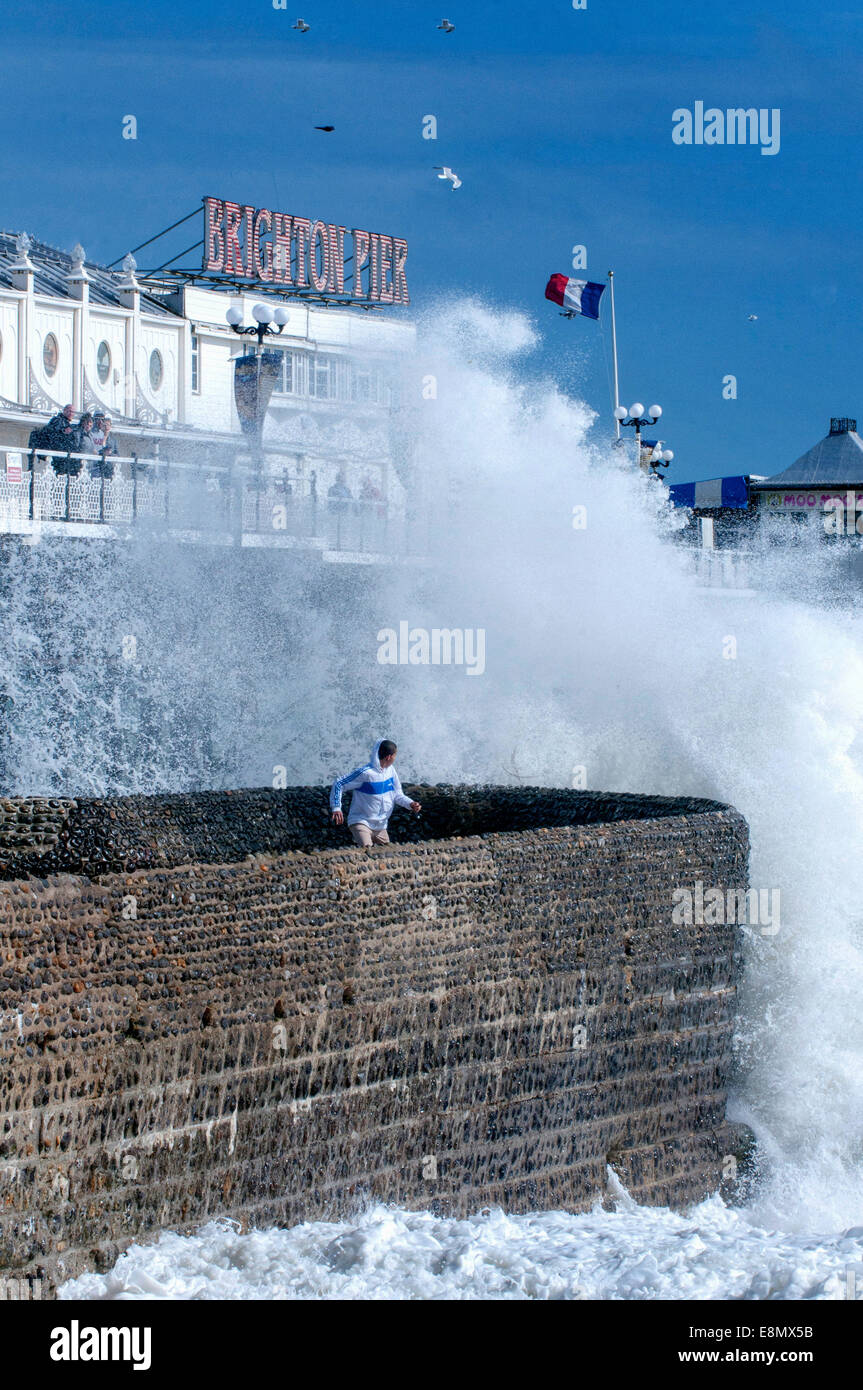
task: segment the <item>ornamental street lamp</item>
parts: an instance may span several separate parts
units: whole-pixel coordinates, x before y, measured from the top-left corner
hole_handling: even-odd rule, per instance
[[[265,411],[273,385],[274,360],[278,362],[278,353],[265,354],[263,350],[264,337],[280,335],[290,316],[281,306],[272,311],[267,304],[260,303],[253,306],[252,313],[256,324],[242,327],[242,310],[234,306],[229,307],[225,316],[231,330],[238,334],[257,337],[257,345],[253,350],[254,368],[251,373],[243,372],[245,380],[242,385],[240,375],[235,376],[235,389],[238,411],[241,415],[241,425],[248,438],[256,468],[255,493],[256,529],[260,530],[260,499],[263,488],[264,461],[262,437]],[[249,361],[244,357],[237,360],[236,369],[238,375]]]
[[[664,449],[661,447],[664,441],[658,441],[647,461],[650,466],[650,472],[656,476],[661,476],[659,470],[663,468],[667,468],[674,457],[673,451],[669,449]]]
[[[288,313],[284,308],[278,307],[273,311],[265,304],[256,304],[252,311],[256,324],[242,327],[243,311],[233,306],[227,310],[225,317],[231,329],[241,335],[252,335],[257,337],[258,351],[262,348],[264,337],[281,333],[288,320]],[[271,322],[275,324],[275,328],[270,327]]]
[[[624,407],[620,406],[615,409],[614,416],[620,426],[633,426],[636,433],[636,463],[642,468],[642,445],[641,432],[643,428],[654,426],[662,414],[662,409],[658,404],[650,405],[646,415],[643,403],[635,402],[628,410]],[[673,458],[673,452],[669,450],[662,451],[655,448],[650,458],[651,470],[655,473],[656,469],[654,465],[667,466]]]

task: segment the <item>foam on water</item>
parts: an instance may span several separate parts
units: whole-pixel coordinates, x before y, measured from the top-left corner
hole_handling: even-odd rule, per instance
[[[301,575],[280,556],[242,557],[142,544],[98,555],[47,542],[5,562],[11,614],[1,638],[9,736],[3,783],[25,791],[147,790],[270,783],[274,765],[286,766],[289,782],[328,781],[381,733],[398,739],[402,781],[498,781],[712,797],[737,805],[752,827],[752,884],[781,894],[781,927],[774,937],[747,928],[734,1113],[755,1127],[763,1160],[761,1185],[746,1214],[709,1202],[687,1217],[643,1210],[438,1223],[429,1216],[376,1210],[351,1223],[245,1236],[211,1226],[192,1242],[169,1236],[133,1264],[157,1280],[234,1280],[246,1295],[264,1279],[301,1293],[367,1283],[367,1297],[396,1292],[398,1276],[377,1272],[377,1252],[388,1250],[413,1291],[451,1287],[467,1295],[504,1289],[509,1257],[518,1265],[513,1290],[603,1288],[609,1296],[646,1296],[626,1273],[640,1268],[653,1297],[701,1284],[709,1297],[780,1296],[785,1287],[835,1294],[838,1263],[854,1255],[835,1234],[863,1223],[863,748],[863,617],[848,595],[836,602],[832,555],[810,544],[767,546],[755,568],[755,598],[705,596],[673,534],[678,523],[659,488],[635,471],[627,452],[590,442],[591,411],[519,368],[535,337],[525,319],[462,303],[443,307],[423,326],[418,360],[407,368],[399,429],[413,456],[407,489],[430,523],[429,563],[350,577]],[[462,668],[378,663],[378,632],[405,620],[413,627],[482,628],[486,633],[486,672],[473,678]],[[334,1268],[326,1254],[338,1239],[359,1253],[351,1267]],[[117,658],[124,634],[136,635],[138,658],[125,664]],[[120,1273],[86,1286],[94,1293],[123,1285]],[[437,399],[425,400],[419,383],[436,377]],[[587,508],[584,530],[571,525],[575,506]]]
[[[165,1232],[153,1247],[132,1246],[108,1276],[86,1275],[63,1286],[60,1298],[131,1299],[551,1299],[840,1300],[849,1296],[849,1269],[855,1269],[850,1296],[859,1296],[862,1284],[863,1228],[827,1240],[763,1230],[714,1197],[684,1215],[623,1201],[616,1212],[598,1210],[577,1216],[557,1211],[510,1217],[497,1208],[464,1220],[438,1218],[428,1214],[375,1205],[355,1220],[241,1234],[232,1223],[209,1223],[193,1239]]]

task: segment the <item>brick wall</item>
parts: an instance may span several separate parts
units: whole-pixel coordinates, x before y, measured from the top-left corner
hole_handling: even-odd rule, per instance
[[[218,1213],[260,1225],[342,1214],[370,1198],[463,1214],[497,1202],[514,1212],[549,1207],[586,1208],[604,1188],[610,1162],[640,1201],[681,1205],[714,1190],[731,1140],[724,1113],[740,946],[734,926],[673,926],[671,893],[679,885],[746,886],[748,832],[738,813],[714,803],[520,790],[422,788],[423,822],[403,825],[414,841],[366,851],[318,847],[329,835],[318,789],[72,802],[0,801],[0,1054],[0,1269],[42,1275],[49,1284],[89,1266],[110,1264],[125,1245],[167,1226],[189,1230]]]

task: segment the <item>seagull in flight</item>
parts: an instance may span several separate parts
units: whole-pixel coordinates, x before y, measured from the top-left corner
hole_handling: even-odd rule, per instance
[[[750,314],[747,321],[752,322],[758,321],[758,315]]]
[[[449,34],[453,32],[456,26],[447,19],[443,19],[437,28]]]
[[[303,18],[299,18],[293,27],[294,29],[304,33],[309,31],[310,26]]]
[[[321,126],[316,126],[315,129],[321,131],[328,132],[333,132],[335,129],[335,127],[331,125],[323,125]]]
[[[447,166],[433,166],[440,171],[437,178],[451,181],[453,191],[462,186],[462,180]]]

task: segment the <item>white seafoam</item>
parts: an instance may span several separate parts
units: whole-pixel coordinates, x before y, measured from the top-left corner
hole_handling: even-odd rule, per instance
[[[192,1238],[164,1232],[156,1244],[127,1251],[112,1272],[67,1283],[63,1297],[842,1298],[863,1291],[863,1046],[861,924],[863,893],[863,620],[848,596],[836,603],[830,577],[831,557],[812,545],[766,547],[757,562],[751,599],[708,597],[696,586],[687,557],[670,539],[677,523],[661,492],[633,469],[630,452],[588,442],[591,411],[520,368],[536,337],[521,317],[462,303],[441,307],[423,327],[419,360],[407,373],[401,425],[416,447],[416,481],[429,522],[431,565],[369,582],[368,662],[334,676],[324,632],[305,634],[308,658],[294,676],[303,698],[291,707],[300,781],[326,780],[354,760],[360,728],[398,737],[402,779],[569,785],[573,767],[585,767],[588,788],[712,797],[736,805],[751,825],[753,886],[781,892],[781,927],[774,937],[748,928],[732,1115],[753,1125],[762,1159],[760,1188],[746,1209],[729,1209],[716,1197],[684,1214],[639,1207],[619,1193],[616,1210],[512,1217],[493,1211],[460,1222],[378,1206],[342,1222],[243,1234],[229,1224],[212,1223]],[[375,666],[375,631],[404,619],[419,627],[485,628],[488,670],[480,679],[453,668]],[[309,690],[325,705],[340,693],[357,702],[355,727],[301,723]],[[268,746],[251,731],[226,776],[260,782]],[[202,691],[209,732],[225,727],[215,683]],[[141,788],[173,785],[158,761],[135,775]],[[268,719],[279,718],[270,687],[252,691]],[[422,399],[419,381],[436,376],[437,400]],[[572,529],[575,506],[586,506],[587,526]]]

